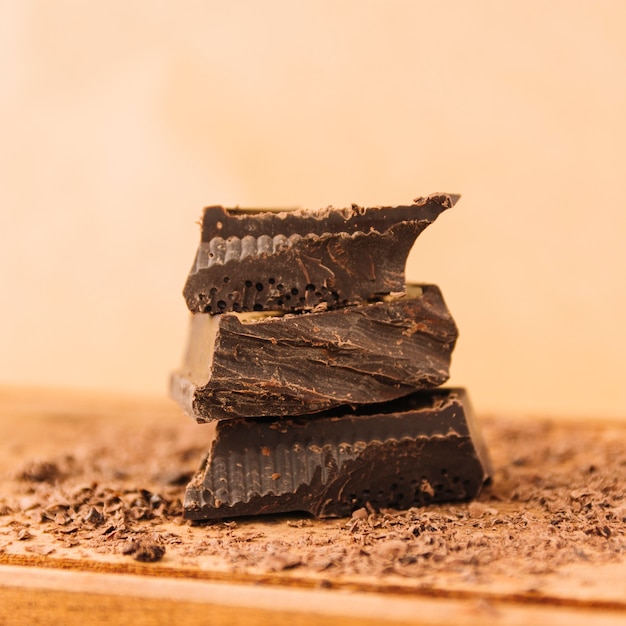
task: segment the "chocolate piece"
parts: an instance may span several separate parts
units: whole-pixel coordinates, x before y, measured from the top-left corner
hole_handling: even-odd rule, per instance
[[[318,412],[342,405],[356,405],[388,401],[422,389],[438,386],[448,380],[450,359],[457,336],[457,329],[438,288],[432,285],[412,286],[408,297],[328,311],[294,315],[274,316],[231,313],[219,316],[195,314],[192,319],[187,355],[181,369],[172,376],[171,393],[187,413],[201,422],[224,418],[298,415]]]
[[[452,207],[460,196],[437,194],[415,200],[415,204],[408,206],[338,209],[330,208],[316,211],[264,212],[218,207],[205,208],[203,219],[201,242],[183,292],[189,309],[193,312],[219,313],[231,311],[276,310],[311,310],[322,303],[330,308],[359,303],[381,295],[404,292],[406,259],[417,236],[446,209]]]
[[[464,389],[441,389],[434,391],[417,393],[393,402],[361,408],[357,412],[332,416],[271,420],[229,420],[216,423],[209,453],[201,469],[187,487],[184,509],[186,518],[197,520],[296,511],[307,512],[318,517],[345,516],[367,504],[376,507],[403,509],[433,502],[468,500],[475,497],[491,474],[490,463]]]

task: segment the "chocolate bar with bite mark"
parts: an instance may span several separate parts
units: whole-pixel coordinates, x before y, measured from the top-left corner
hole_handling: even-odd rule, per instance
[[[414,394],[392,402],[321,416],[284,419],[241,419],[221,421],[206,427],[213,431],[208,457],[187,487],[183,513],[188,519],[205,520],[287,512],[306,512],[317,517],[342,517],[362,507],[404,509],[436,502],[468,500],[476,497],[492,473],[486,450],[464,389],[440,389]]]
[[[187,352],[181,368],[172,375],[171,394],[187,413],[200,422],[230,418],[279,417],[315,413],[343,405],[355,406],[388,401],[419,390],[439,386],[448,379],[451,354],[457,337],[457,329],[438,288],[434,285],[410,286],[407,297],[353,306],[330,311],[280,315],[227,313],[223,315],[193,314]]]
[[[404,292],[406,259],[418,235],[444,211],[455,204],[460,196],[445,194],[433,194],[406,206],[363,208],[356,206],[346,209],[327,208],[316,211],[257,211],[241,209],[225,209],[219,206],[207,207],[203,213],[201,242],[183,291],[188,308],[193,312],[214,314],[232,311],[239,312],[267,310],[301,311],[313,309],[321,305],[333,308],[359,303],[387,294]]]

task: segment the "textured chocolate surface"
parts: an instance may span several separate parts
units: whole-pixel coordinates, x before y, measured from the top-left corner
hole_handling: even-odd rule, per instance
[[[255,211],[209,207],[205,209],[202,222],[202,238],[183,292],[188,308],[193,312],[220,313],[230,311],[284,310],[290,311],[309,310],[321,305],[333,308],[358,303],[386,294],[404,292],[406,259],[418,235],[444,211],[455,204],[459,195],[435,194],[424,198],[418,198],[409,206],[337,209],[331,208],[314,211],[297,210],[289,212]]]
[[[417,393],[393,402],[363,408],[358,411],[321,417],[274,420],[227,420],[206,428],[214,428],[210,451],[202,467],[187,487],[184,509],[186,518],[199,520],[296,511],[303,511],[318,517],[343,517],[364,506],[402,509],[437,502],[471,499],[477,495],[491,474],[488,457],[465,392],[461,389],[440,389],[434,391]]]
[[[438,386],[448,379],[451,354],[457,337],[457,329],[438,288],[432,285],[410,286],[412,296],[329,311],[242,320],[235,313],[216,316],[196,313],[192,319],[187,355],[179,371],[172,376],[171,393],[187,413],[201,422],[225,418],[270,416],[275,417],[315,413],[343,405],[358,405],[388,401],[419,390]]]

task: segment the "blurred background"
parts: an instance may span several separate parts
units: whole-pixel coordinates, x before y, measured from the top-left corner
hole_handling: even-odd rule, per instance
[[[104,4],[75,0],[0,0],[0,384],[165,394],[169,371],[181,360],[189,318],[181,293],[199,238],[198,220],[204,205],[301,207],[395,204],[437,191],[462,193],[463,199],[421,235],[408,261],[408,279],[439,284],[461,332],[453,359],[451,383],[468,387],[477,411],[626,418],[623,359],[626,352],[626,217],[622,198],[626,164],[626,4],[620,0],[486,1],[331,0],[197,1],[110,0]]]

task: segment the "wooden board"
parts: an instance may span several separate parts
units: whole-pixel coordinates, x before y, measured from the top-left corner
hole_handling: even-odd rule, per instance
[[[183,522],[175,507],[185,488],[180,481],[200,463],[203,447],[203,428],[187,420],[167,399],[39,390],[0,388],[0,623],[97,623],[172,624],[269,624],[368,623],[429,624],[620,623],[626,619],[626,499],[626,424],[605,422],[546,422],[486,418],[481,422],[496,468],[496,482],[476,503],[449,505],[400,513],[382,511],[365,518],[318,521],[295,515],[199,525]],[[164,556],[153,563],[138,562],[128,544],[150,538],[166,549]],[[98,524],[83,521],[90,501],[106,520]],[[158,505],[152,513],[144,509],[148,492]]]

